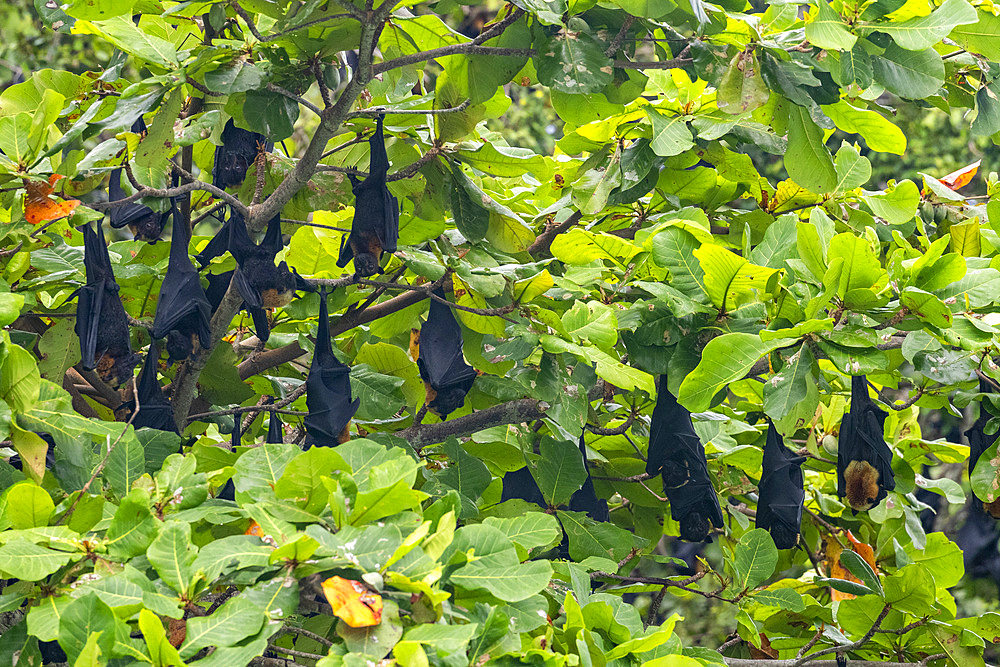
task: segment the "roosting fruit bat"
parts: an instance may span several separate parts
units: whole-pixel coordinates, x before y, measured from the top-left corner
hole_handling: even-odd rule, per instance
[[[274,145],[263,135],[237,127],[231,117],[225,126],[221,135],[221,145],[216,147],[215,152],[213,170],[213,183],[216,187],[225,188],[242,184],[249,169],[254,163],[260,151],[270,152]]]
[[[140,359],[132,350],[129,334],[128,319],[120,298],[102,228],[98,223],[96,233],[89,223],[78,228],[84,234],[84,261],[86,270],[87,284],[74,292],[78,302],[75,330],[80,340],[82,364],[85,369],[91,370],[96,369],[102,379],[116,386],[132,377],[132,371]]]
[[[659,377],[657,402],[651,415],[650,434],[646,468],[648,474],[661,474],[664,489],[670,504],[672,518],[679,522],[681,540],[700,542],[708,539],[711,524],[718,528],[723,527],[723,517],[720,505],[709,475],[704,448],[694,429],[689,411],[677,403],[676,398],[668,391],[666,374]]]
[[[798,541],[804,499],[803,478],[801,464],[806,458],[794,455],[784,444],[783,439],[770,421],[763,453],[762,476],[759,485],[759,498],[756,517],[756,527],[768,530],[778,549],[793,549]]]
[[[298,274],[290,270],[283,260],[277,267],[274,263],[275,257],[282,247],[280,220],[277,216],[270,221],[265,237],[259,245],[254,243],[250,237],[242,216],[234,211],[230,219],[229,250],[238,264],[235,274],[236,287],[244,301],[244,305],[252,316],[257,337],[266,342],[269,337],[269,325],[264,309],[283,307],[289,304],[293,298],[296,290],[315,291]]]
[[[853,376],[850,412],[844,415],[840,428],[838,451],[838,496],[845,497],[854,511],[869,510],[886,497],[887,491],[895,489],[894,475],[892,469],[892,453],[884,439],[884,422],[888,414],[876,406],[869,396],[866,376]]]
[[[325,288],[321,289],[318,331],[311,367],[306,381],[307,387],[306,399],[308,414],[304,420],[307,445],[332,446],[346,442],[350,437],[349,432],[351,420],[360,403],[360,398],[351,400],[350,367],[339,361],[333,353],[329,329],[329,319]]]
[[[133,202],[109,209],[108,214],[108,219],[111,226],[117,229],[128,225],[136,240],[152,243],[159,242],[162,231],[171,215],[171,210],[162,213],[154,211],[150,208],[137,202]],[[127,198],[121,186],[122,167],[111,171],[108,193],[110,203]]]
[[[973,498],[969,503],[965,522],[959,531],[955,539],[963,554],[965,574],[974,578],[989,578],[1000,585],[1000,554],[997,547],[1000,531],[998,523],[983,510],[983,506],[977,498]]]
[[[138,401],[139,410],[132,423],[135,429],[148,428],[179,433],[174,418],[172,404],[164,395],[157,377],[157,364],[159,357],[159,351],[155,343],[151,344],[137,382],[137,400],[132,400],[124,405],[130,414],[134,410]]]
[[[462,331],[449,307],[432,298],[428,318],[420,330],[418,360],[418,368],[426,389],[426,402],[429,409],[444,419],[452,412],[461,407],[477,376],[476,371],[464,360]],[[437,289],[434,293],[444,299],[443,290]]]
[[[202,270],[210,263],[213,258],[221,256],[228,251],[233,218],[236,216],[242,217],[237,211],[231,211],[229,219],[224,222],[222,226],[210,240],[195,257],[195,258]]]
[[[337,265],[343,269],[353,258],[355,269],[355,277],[369,277],[379,272],[382,251],[396,252],[399,230],[399,203],[385,185],[389,166],[383,132],[383,116],[378,116],[376,130],[369,141],[370,149],[369,175],[363,182],[349,174],[355,199],[355,211],[350,234],[347,242],[341,249]]]
[[[606,500],[597,498],[587,461],[584,438],[582,434],[578,443],[587,477],[580,489],[573,494],[568,505],[569,511],[579,511],[584,512],[594,520],[605,522],[609,520],[609,509]],[[532,475],[530,467],[526,466],[517,470],[503,474],[501,501],[516,499],[522,499],[544,508],[548,506],[545,499]]]
[[[203,349],[210,346],[210,330],[211,308],[197,273],[188,255],[189,231],[185,223],[176,212],[176,201],[172,201],[171,207],[175,214],[174,218],[168,268],[161,286],[152,333],[154,339],[167,338],[166,347],[171,363],[186,359],[192,353],[194,336],[198,338]]]
[[[265,443],[272,444],[278,444],[283,443],[284,432],[281,420],[277,412],[271,412],[270,414],[267,434]]]
[[[991,416],[984,406],[983,402],[980,402],[979,415],[972,427],[965,434],[970,443],[969,472],[970,479],[977,464],[982,454],[992,446],[1000,436],[1000,432],[989,435],[985,434],[984,430]],[[987,503],[976,497],[976,501],[982,504],[984,511],[994,518],[1000,519],[1000,497],[991,503]],[[987,380],[980,379],[980,393],[993,393],[993,387]]]

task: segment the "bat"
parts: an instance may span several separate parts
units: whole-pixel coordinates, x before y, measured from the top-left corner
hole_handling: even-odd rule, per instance
[[[651,416],[649,445],[647,455],[646,472],[651,475],[661,474],[664,491],[670,504],[672,518],[679,522],[681,539],[692,542],[702,542],[709,539],[710,523],[717,528],[723,527],[723,516],[717,495],[710,479],[704,448],[694,429],[690,414],[667,389],[667,376],[661,374],[658,385],[658,399]]]
[[[567,508],[571,511],[579,511],[584,512],[596,521],[606,522],[610,520],[608,504],[606,500],[597,498],[587,461],[584,438],[582,434],[579,441],[579,448],[587,474],[587,478],[579,489],[572,495]],[[530,466],[526,466],[517,470],[505,473],[502,479],[501,502],[512,499],[521,499],[545,508],[549,506],[532,475]]]
[[[355,213],[347,243],[342,246],[337,264],[341,269],[354,259],[355,277],[369,277],[379,272],[382,251],[396,252],[399,230],[399,203],[385,185],[389,166],[383,131],[384,114],[377,118],[376,131],[369,140],[370,150],[369,175],[363,182],[349,174],[355,199]]]
[[[78,228],[84,236],[84,260],[87,283],[72,294],[78,298],[78,302],[75,331],[80,340],[82,364],[86,370],[96,370],[102,379],[115,386],[131,378],[139,357],[132,350],[127,316],[118,293],[119,287],[116,283],[102,227],[98,224],[96,233],[89,223]]]
[[[260,152],[270,152],[274,145],[263,135],[237,127],[231,117],[227,122],[221,135],[221,144],[215,148],[213,171],[213,185],[223,189],[241,185]]]
[[[203,269],[216,257],[221,256],[227,252],[229,248],[230,233],[232,220],[234,216],[238,216],[243,217],[237,212],[231,209],[230,218],[223,222],[222,226],[217,232],[195,257],[198,262],[201,269]]]
[[[159,357],[159,351],[154,341],[150,346],[137,383],[138,410],[132,423],[133,427],[137,430],[141,428],[150,428],[179,434],[174,418],[172,405],[164,394],[157,378],[157,364]],[[130,414],[136,408],[136,400],[131,400],[124,405]]]
[[[284,432],[282,423],[278,413],[276,412],[271,412],[270,414],[267,434],[265,443],[270,444],[278,444],[283,443]]]
[[[224,500],[235,501],[235,485],[231,476],[217,493],[216,497]],[[241,446],[241,424],[239,415],[234,415],[234,426],[231,435],[231,439],[230,450],[235,452],[237,447]]]
[[[351,401],[350,367],[338,360],[332,350],[325,288],[320,290],[320,304],[318,329],[315,348],[307,380],[307,392],[306,401],[308,413],[304,420],[307,446],[336,446],[350,439],[350,423],[360,403],[360,397]]]
[[[444,419],[452,412],[461,407],[477,376],[475,369],[466,363],[463,354],[463,342],[462,331],[449,306],[432,299],[428,317],[420,330],[417,362],[420,375],[425,384],[427,408]],[[438,288],[434,293],[444,299],[444,292]]]
[[[265,310],[287,306],[294,297],[296,290],[315,291],[295,272],[290,270],[284,260],[276,266],[273,261],[282,247],[280,220],[277,216],[270,221],[264,238],[260,244],[255,244],[250,237],[243,217],[235,211],[231,214],[228,250],[237,261],[234,279],[245,307],[252,316],[257,337],[265,343],[269,337],[270,329]]]
[[[1000,538],[1000,527],[984,510],[977,498],[969,503],[965,522],[955,538],[955,542],[960,548],[963,554],[965,573],[974,578],[989,578],[1000,584],[1000,553],[998,553],[997,543]]]
[[[884,422],[888,414],[876,406],[869,396],[866,375],[852,377],[851,409],[844,416],[840,427],[837,470],[838,476],[838,496],[845,497],[854,512],[871,509],[887,496],[887,491],[895,489],[894,475],[892,469],[892,453],[884,439]]]
[[[805,461],[804,457],[794,455],[784,444],[782,438],[770,421],[763,453],[762,476],[759,485],[759,500],[757,506],[756,527],[766,529],[771,535],[778,549],[793,549],[798,541],[804,497],[803,478],[801,464]]]
[[[1000,436],[1000,432],[989,435],[985,434],[985,428],[992,415],[985,409],[984,402],[980,401],[979,416],[970,429],[965,434],[970,444],[969,473],[970,479],[977,464],[982,454],[992,446]],[[982,504],[983,510],[995,519],[1000,519],[1000,496],[991,503],[986,503],[977,497],[976,501]],[[994,393],[990,382],[980,379],[979,386],[980,393]]]
[[[193,341],[197,337],[202,348],[210,347],[210,324],[212,309],[196,271],[188,255],[190,233],[187,226],[177,213],[175,200],[170,203],[174,214],[171,244],[167,272],[161,285],[152,332],[153,339],[167,338],[166,347],[170,363],[187,359],[193,351]]]
[[[132,232],[136,240],[154,243],[162,239],[160,237],[173,208],[163,213],[154,211],[150,208],[135,201],[127,204],[109,209],[108,214],[109,225],[117,229],[128,226]],[[121,186],[122,167],[112,170],[108,190],[109,203],[127,198]]]

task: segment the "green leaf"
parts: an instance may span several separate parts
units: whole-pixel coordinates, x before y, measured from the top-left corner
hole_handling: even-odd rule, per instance
[[[152,515],[150,507],[151,503],[149,493],[145,489],[135,488],[121,502],[111,521],[105,536],[105,545],[111,555],[120,558],[131,558],[146,552],[148,547],[159,531],[159,521]]]
[[[694,251],[694,255],[699,261],[704,272],[704,283],[706,291],[713,304],[723,312],[736,309],[745,304],[754,300],[757,295],[773,295],[781,274],[778,270],[754,265],[738,255],[720,246],[706,243]]]
[[[198,551],[191,540],[191,527],[188,523],[177,521],[167,521],[163,526],[159,534],[149,547],[146,554],[150,563],[164,582],[178,593],[183,595],[192,593],[197,574],[193,567]]]
[[[905,154],[907,139],[901,129],[876,111],[858,108],[842,100],[835,104],[822,106],[823,112],[833,121],[837,128],[845,132],[860,134],[871,150],[901,155]]]
[[[787,104],[788,114],[788,148],[784,158],[784,164],[790,178],[797,184],[814,193],[820,194],[833,191],[837,184],[837,174],[830,154],[824,143],[822,130],[814,122],[805,108],[792,104]],[[821,6],[826,5],[821,0]]]
[[[612,60],[603,54],[604,47],[593,38],[585,33],[568,30],[561,30],[552,36],[538,51],[536,66],[539,81],[553,89],[564,93],[577,94],[597,93],[613,80]]]
[[[243,106],[243,113],[246,121],[253,130],[264,135],[272,141],[278,142],[291,136],[294,129],[294,124],[299,114],[299,108],[296,102],[283,95],[265,90],[254,90],[246,93],[246,99]]]
[[[883,218],[891,224],[901,224],[912,220],[916,214],[920,201],[920,191],[916,184],[909,180],[904,180],[889,186],[884,193],[875,194],[869,193],[862,194],[862,199],[871,209],[874,214]]]
[[[123,439],[111,451],[104,471],[104,475],[116,496],[120,498],[125,496],[129,491],[133,482],[146,472],[146,465],[144,449],[136,439]]]
[[[74,555],[69,553],[53,551],[22,539],[8,541],[0,547],[0,570],[9,577],[26,581],[39,582],[74,559]]]
[[[572,194],[572,199],[576,207],[585,215],[596,215],[604,209],[612,192],[622,184],[622,175],[621,164],[622,154],[620,146],[618,144],[608,163],[597,166],[584,172],[574,183]]]
[[[894,43],[889,45],[881,56],[873,59],[873,65],[875,80],[882,84],[889,91],[903,98],[910,99],[918,99],[934,95],[943,84],[944,74],[944,66],[940,56],[933,48],[919,51],[907,51]]]
[[[550,504],[555,506],[567,503],[572,495],[581,488],[587,477],[580,451],[575,443],[544,438],[540,445],[541,455],[533,474],[543,495]]]
[[[49,519],[56,509],[52,499],[46,491],[32,482],[26,481],[16,484],[8,489],[4,496],[5,502],[3,513],[3,517],[13,529],[25,529],[48,525]]]
[[[453,182],[451,190],[451,202],[456,226],[465,238],[474,243],[480,241],[485,237],[489,227],[490,212],[480,202],[485,195],[466,175],[458,163],[452,165]]]
[[[872,60],[860,41],[854,45],[851,49],[841,52],[841,79],[844,84],[855,83],[860,89],[867,89],[873,83],[873,69]]]
[[[955,252],[965,257],[977,257],[981,255],[980,226],[978,219],[974,219],[962,224],[954,224],[948,229],[951,236],[951,249]]]
[[[742,378],[746,373],[760,358],[776,349],[792,344],[796,339],[779,339],[766,342],[762,341],[758,335],[745,333],[729,333],[714,338],[703,348],[701,360],[693,371],[684,378],[679,390],[678,401],[691,412],[702,412],[708,410],[715,395],[732,381]]]
[[[969,52],[981,54],[990,61],[1000,61],[1000,18],[985,9],[976,9],[977,22],[958,26],[953,29],[948,36]]]
[[[855,552],[846,548],[840,555],[840,563],[853,575],[861,581],[870,589],[879,595],[883,595],[883,589],[878,576],[865,559]]]
[[[566,233],[556,236],[550,247],[553,256],[563,262],[573,265],[581,265],[588,264],[597,259],[606,259],[614,262],[624,269],[628,261],[640,252],[641,248],[626,240],[610,234],[602,233],[596,233],[574,227]]]
[[[922,320],[934,326],[944,329],[952,327],[953,317],[951,311],[937,296],[914,287],[906,287],[900,295],[900,303]]]
[[[73,28],[73,34],[92,34],[103,38],[126,53],[169,70],[178,67],[177,51],[172,43],[141,29],[131,21],[131,16],[117,16],[106,20],[96,21],[77,20]]]
[[[258,498],[270,496],[289,462],[302,453],[295,445],[287,444],[266,444],[243,453],[235,463],[236,472],[233,478],[236,491],[249,497]],[[262,492],[267,495],[261,496]]]
[[[694,146],[693,138],[684,116],[668,114],[651,106],[644,107],[652,125],[652,139],[650,146],[656,155],[667,157],[678,155]]]
[[[835,51],[850,51],[854,46],[858,37],[852,33],[847,25],[825,0],[817,0],[817,11],[810,22],[805,25],[805,36],[807,41],[820,48]]]
[[[800,594],[792,588],[774,588],[755,592],[751,595],[751,599],[761,605],[772,607],[795,613],[805,610],[805,602]]]
[[[552,565],[546,560],[523,563],[511,562],[507,559],[487,556],[462,567],[451,574],[450,581],[457,585],[467,589],[484,589],[497,598],[506,602],[517,602],[538,593],[547,587],[552,575]]]
[[[589,557],[595,557],[620,561],[634,547],[641,547],[645,540],[611,523],[595,521],[582,512],[572,512],[559,510],[557,515],[568,538],[569,546],[569,554],[572,560],[580,563]]]
[[[66,371],[80,359],[80,352],[79,343],[74,331],[74,321],[69,318],[60,318],[43,334],[38,344],[42,357],[38,364],[38,368],[41,376],[53,382],[61,383]],[[0,304],[4,301],[0,293]],[[5,318],[0,317],[0,323]]]
[[[65,10],[67,14],[78,19],[89,20],[101,20],[127,14],[131,15],[136,0],[70,0]]]
[[[40,399],[40,374],[33,356],[26,350],[18,345],[8,344],[5,349],[7,355],[0,364],[0,398],[16,412],[28,412]]]
[[[506,535],[513,543],[522,547],[527,550],[550,545],[560,538],[561,530],[558,522],[553,515],[540,512],[528,512],[520,516],[504,518],[488,517],[484,520],[484,524],[498,529]]]
[[[761,75],[759,63],[755,51],[739,51],[731,62],[719,85],[717,93],[717,104],[719,109],[727,113],[735,115],[753,110],[765,104],[770,96],[770,92]]]
[[[142,609],[139,614],[138,625],[143,636],[151,659],[153,667],[184,667],[185,665],[178,651],[168,640],[161,620],[151,611],[147,609]]]
[[[227,601],[210,615],[189,618],[186,623],[186,633],[184,642],[179,651],[183,657],[190,658],[202,648],[209,646],[228,647],[236,644],[245,638],[258,632],[266,620],[262,610],[252,603],[240,597],[236,597]]]
[[[671,275],[670,285],[693,299],[708,294],[704,285],[704,271],[693,253],[701,245],[690,232],[675,226],[668,226],[652,238],[652,256],[656,264],[669,270]]]
[[[110,655],[115,642],[115,618],[113,610],[94,594],[88,594],[74,601],[65,608],[59,621],[59,644],[65,651],[70,661],[74,661],[83,651],[92,633],[99,633],[98,644],[103,655]]]
[[[143,185],[155,188],[164,188],[167,184],[167,161],[175,152],[173,127],[179,115],[184,99],[180,89],[174,89],[161,106],[149,127],[147,135],[140,141],[133,160],[132,169],[137,181]]]
[[[773,420],[777,421],[792,413],[798,404],[812,396],[814,401],[809,404],[815,412],[817,394],[813,372],[815,358],[808,345],[803,344],[798,350],[787,359],[784,366],[764,386],[764,411]]]
[[[845,144],[838,151],[835,158],[835,164],[838,180],[835,192],[845,192],[856,189],[867,182],[871,176],[871,162],[865,157],[861,156],[855,147]]]
[[[906,50],[917,51],[930,48],[944,38],[957,26],[977,23],[978,17],[975,9],[965,0],[944,0],[939,7],[927,16],[913,18],[900,22],[882,22],[875,24],[877,30],[892,36],[896,44]]]
[[[875,592],[866,586],[855,582],[836,578],[824,578],[816,577],[813,581],[818,585],[822,585],[829,586],[840,592],[858,596],[871,595],[875,595]]]
[[[837,258],[843,258],[844,264],[839,285],[837,291],[838,296],[845,298],[848,293],[854,290],[873,287],[880,279],[884,273],[878,258],[874,253],[870,245],[866,239],[847,232],[835,236],[830,243],[827,258],[831,261]]]
[[[0,117],[0,149],[12,160],[19,164],[27,166],[32,160],[28,139],[30,134],[32,122],[32,113],[22,112],[15,115]]]
[[[734,585],[737,590],[745,590],[755,588],[764,582],[773,574],[778,558],[778,552],[769,533],[763,529],[757,528],[749,531],[743,535],[734,552],[734,564],[737,575]]]
[[[444,444],[444,450],[452,464],[434,477],[445,485],[458,491],[461,496],[470,503],[469,515],[476,515],[475,503],[490,484],[493,478],[486,466],[481,460],[469,454],[455,438],[449,438]]]

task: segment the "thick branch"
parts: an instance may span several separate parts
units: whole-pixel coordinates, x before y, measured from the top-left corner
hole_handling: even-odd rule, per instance
[[[555,237],[575,226],[582,219],[583,215],[580,211],[576,211],[567,218],[564,222],[548,226],[536,239],[528,249],[528,253],[533,257],[539,258],[551,255],[550,251],[550,247]]]
[[[528,422],[543,418],[550,404],[534,399],[519,399],[491,407],[456,419],[434,424],[413,426],[393,434],[405,439],[417,450],[428,445],[442,442],[452,436],[463,437],[482,430],[496,426]]]

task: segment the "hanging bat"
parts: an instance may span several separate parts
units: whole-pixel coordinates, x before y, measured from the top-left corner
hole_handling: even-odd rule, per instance
[[[804,497],[802,466],[805,458],[793,454],[784,444],[781,436],[770,421],[763,453],[762,477],[758,486],[759,492],[759,500],[757,506],[756,527],[768,530],[778,549],[787,549],[794,548],[798,541]]]
[[[399,203],[385,185],[389,166],[383,131],[384,114],[377,118],[376,130],[369,141],[370,149],[369,175],[363,182],[349,174],[355,199],[355,211],[350,234],[347,243],[342,246],[337,266],[344,268],[353,258],[355,269],[355,277],[369,277],[379,272],[382,251],[396,252],[399,230]]]
[[[444,419],[452,412],[461,407],[477,376],[476,371],[464,360],[462,331],[449,306],[432,299],[428,316],[420,331],[417,361],[420,375],[425,384],[427,408]],[[436,289],[435,294],[444,299],[442,289]]]
[[[271,412],[270,414],[267,434],[265,443],[270,444],[278,444],[283,443],[284,432],[282,423],[278,413],[276,412]]]
[[[84,259],[87,283],[72,294],[78,298],[78,303],[75,330],[80,340],[82,364],[86,370],[96,369],[102,379],[115,386],[131,378],[140,357],[132,352],[127,316],[118,294],[119,288],[115,280],[108,250],[104,240],[103,228],[98,224],[96,233],[89,223],[78,228],[84,236]]]
[[[971,428],[965,433],[970,445],[969,471],[970,480],[974,470],[982,454],[992,446],[1000,436],[1000,432],[989,435],[985,434],[985,428],[992,415],[985,409],[984,402],[980,401],[979,416]],[[976,497],[976,501],[982,504],[983,510],[995,519],[1000,519],[1000,496],[991,503],[987,503]],[[980,378],[979,386],[980,393],[993,393],[992,384]]]
[[[273,261],[282,247],[280,220],[277,216],[270,221],[265,237],[258,246],[250,237],[243,217],[234,211],[230,219],[229,250],[238,263],[234,276],[236,286],[244,302],[244,306],[252,316],[257,337],[265,343],[269,337],[270,329],[265,310],[287,306],[294,297],[296,290],[316,291],[282,261],[277,267]]]
[[[210,347],[210,323],[212,310],[197,273],[188,255],[190,233],[186,224],[177,213],[176,201],[171,201],[171,207],[174,215],[170,253],[167,271],[161,286],[152,332],[153,339],[167,338],[166,347],[170,363],[187,359],[193,351],[193,341],[197,337],[202,348]]]
[[[578,443],[587,477],[579,490],[572,494],[567,510],[584,512],[596,521],[606,522],[610,520],[608,504],[606,500],[597,498],[587,461],[584,438],[582,434]],[[549,506],[532,475],[530,466],[526,466],[517,470],[505,473],[502,479],[502,487],[501,502],[512,499],[521,499],[545,508]]]
[[[117,229],[128,226],[132,232],[136,240],[154,243],[161,240],[162,231],[171,215],[171,210],[161,213],[136,202],[133,202],[109,209],[108,214],[109,225]],[[112,170],[109,184],[108,195],[109,202],[114,202],[127,198],[121,186],[122,167]]]
[[[307,446],[336,446],[350,439],[350,423],[360,403],[360,397],[351,401],[350,367],[338,360],[332,350],[325,288],[320,290],[320,304],[318,329],[314,353],[306,383],[307,387],[306,399],[308,415],[304,418]]]
[[[892,469],[892,453],[884,439],[884,422],[888,414],[876,406],[869,396],[866,375],[852,377],[851,409],[843,418],[840,428],[838,454],[838,496],[845,497],[854,512],[871,509],[887,496],[887,491],[895,489],[894,475]]]
[[[989,578],[1000,584],[1000,556],[997,546],[1000,535],[1000,528],[995,520],[983,510],[983,505],[974,497],[969,504],[965,522],[955,538],[955,542],[962,550],[965,574],[974,578]]]
[[[222,226],[217,232],[195,257],[201,269],[204,269],[215,257],[219,257],[226,253],[229,249],[231,224],[234,216],[242,217],[239,213],[231,209],[230,218],[223,222]]]
[[[215,148],[213,171],[213,185],[222,189],[241,185],[260,152],[270,152],[274,145],[263,135],[237,127],[231,117],[227,122],[221,135],[221,145]]]
[[[680,538],[694,543],[709,540],[710,524],[718,528],[723,527],[723,517],[718,498],[710,479],[704,448],[693,427],[690,412],[677,403],[676,398],[668,391],[666,374],[659,377],[657,402],[651,415],[650,434],[646,468],[648,474],[661,474],[664,491],[670,504],[672,518],[680,523]]]
[[[137,393],[139,409],[132,423],[134,429],[147,428],[179,433],[174,418],[172,405],[163,392],[157,377],[157,364],[159,357],[159,351],[155,342],[151,343],[137,383]],[[129,414],[135,410],[136,399],[123,404]]]

